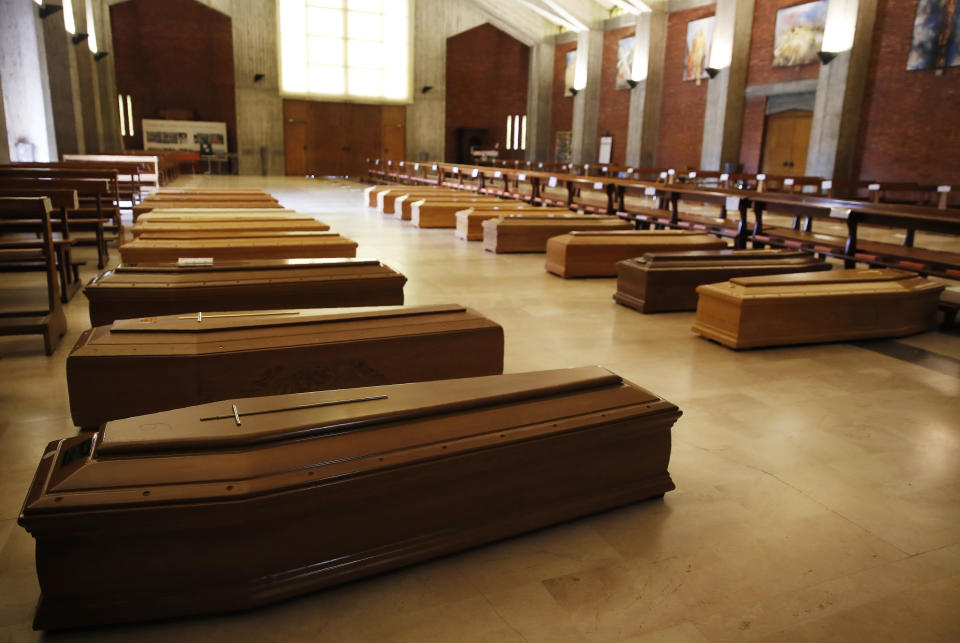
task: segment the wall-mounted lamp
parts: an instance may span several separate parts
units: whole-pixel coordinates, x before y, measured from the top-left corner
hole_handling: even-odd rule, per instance
[[[421,92],[423,94],[425,94],[429,92],[433,87],[433,86],[426,85],[422,87]]]
[[[73,44],[76,45],[87,40],[90,34],[84,33],[78,33],[73,35],[71,39]]]
[[[632,89],[636,87],[639,83],[639,81],[633,79],[629,79],[626,81],[630,88]]]
[[[828,51],[819,51],[817,54],[823,65],[829,64],[838,54],[838,52]]]
[[[47,4],[39,8],[38,12],[41,19],[44,19],[53,14],[57,12],[62,10],[62,5],[52,4]]]
[[[711,79],[715,78],[718,74],[720,70],[720,69],[712,67],[707,67],[706,66],[705,71],[707,74]]]
[[[265,78],[265,74],[261,73],[256,73],[253,78],[253,82],[259,82]]]
[[[572,96],[576,96],[579,92],[580,90],[571,87],[569,90]]]
[[[94,61],[98,62],[104,58],[107,57],[109,52],[105,51],[99,51],[94,54],[93,59],[94,57]]]

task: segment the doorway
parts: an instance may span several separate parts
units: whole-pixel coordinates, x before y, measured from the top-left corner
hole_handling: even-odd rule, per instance
[[[405,159],[405,108],[401,106],[388,106],[296,100],[284,100],[285,173],[291,176],[361,176],[365,171],[367,158],[382,158],[397,161]]]
[[[762,172],[773,175],[794,176],[801,176],[805,174],[806,161],[813,115],[812,110],[792,109],[767,115],[764,128],[765,136],[762,161]]]

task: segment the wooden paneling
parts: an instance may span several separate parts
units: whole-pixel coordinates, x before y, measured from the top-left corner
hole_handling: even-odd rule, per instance
[[[135,136],[123,138],[126,147],[142,148],[142,118],[163,118],[164,112],[171,110],[190,115],[193,120],[227,122],[228,150],[237,151],[235,88],[232,25],[230,17],[192,0],[166,0],[159,2],[148,0],[130,0],[110,7],[114,51],[111,57],[116,69],[117,92],[132,95],[135,120]]]
[[[364,173],[367,158],[389,158],[402,161],[404,152],[404,139],[405,107],[295,100],[284,100],[285,166],[287,175],[358,176]]]

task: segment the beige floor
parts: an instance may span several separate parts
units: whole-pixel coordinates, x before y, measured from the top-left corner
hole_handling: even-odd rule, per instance
[[[495,256],[442,230],[421,230],[361,207],[359,185],[292,179],[196,178],[180,184],[264,186],[290,208],[319,213],[337,231],[360,242],[360,256],[377,257],[409,277],[405,295],[409,304],[456,302],[477,308],[506,328],[506,372],[600,364],[678,404],[685,413],[675,428],[671,472],[678,487],[661,501],[646,502],[249,613],[68,633],[55,640],[392,641],[958,641],[960,632],[960,378],[845,343],[736,353],[691,334],[692,313],[645,316],[612,303],[613,279],[565,281],[544,273],[542,255]],[[29,624],[39,591],[33,567],[32,538],[14,522],[38,457],[47,441],[71,434],[64,377],[65,354],[87,324],[85,299],[80,294],[68,305],[70,332],[52,358],[43,357],[39,338],[0,339],[0,641],[35,640]],[[960,332],[921,334],[909,344],[955,358],[960,356]]]

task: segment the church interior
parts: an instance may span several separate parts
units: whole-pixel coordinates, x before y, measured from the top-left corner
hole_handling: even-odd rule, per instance
[[[960,641],[960,180],[960,2],[939,0],[6,0],[0,3],[0,525],[0,641],[444,641],[469,642]]]

